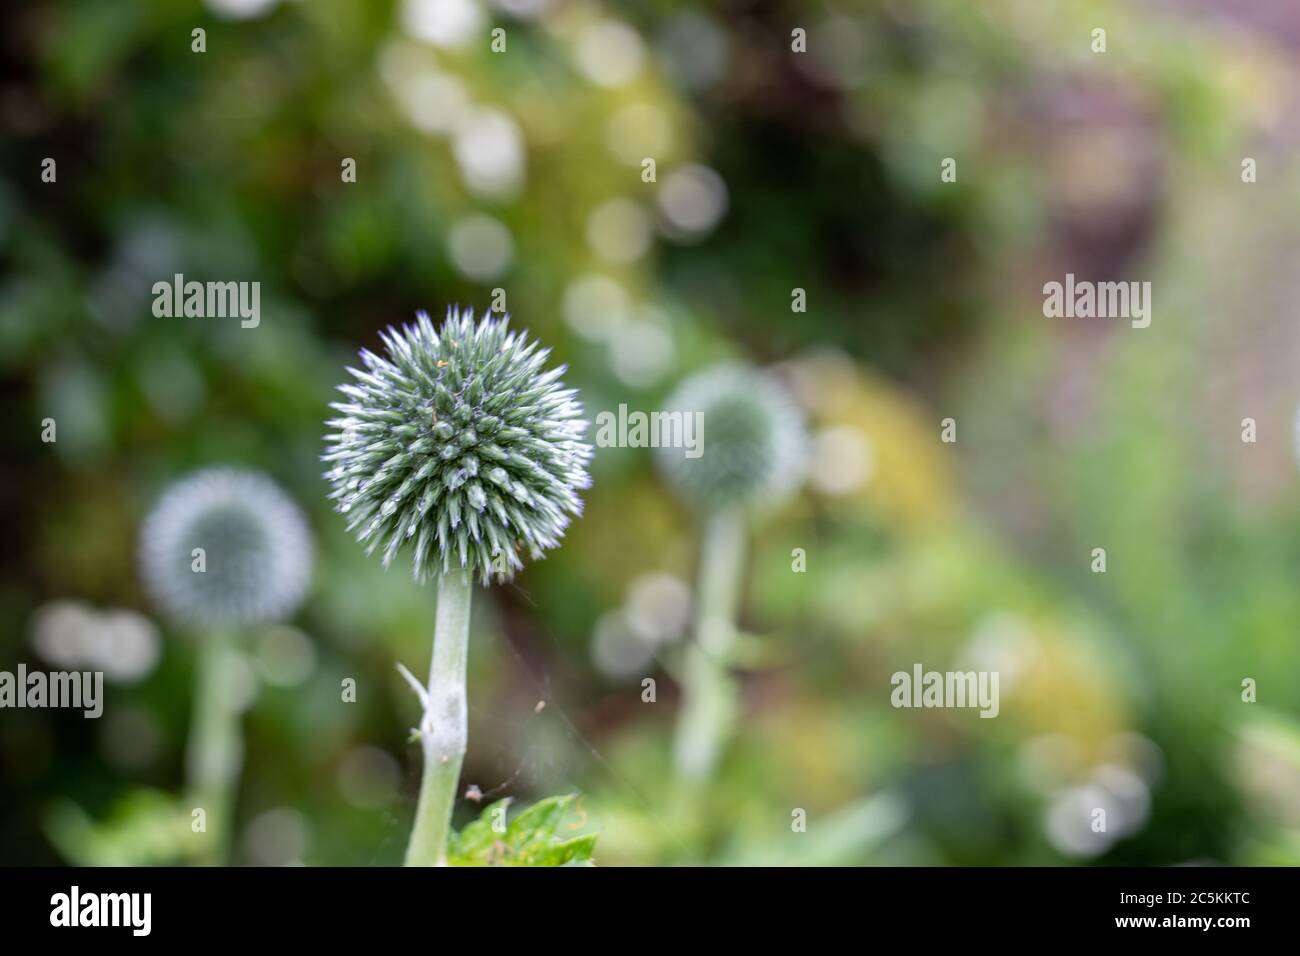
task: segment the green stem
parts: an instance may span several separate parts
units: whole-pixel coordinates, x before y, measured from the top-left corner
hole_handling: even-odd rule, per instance
[[[446,848],[462,762],[467,746],[467,701],[466,680],[468,641],[472,591],[470,575],[464,571],[452,571],[440,577],[433,651],[428,687],[428,702],[420,727],[424,764],[416,815],[405,859],[406,866],[446,865]]]
[[[225,864],[230,844],[231,815],[243,756],[237,696],[238,690],[236,669],[238,654],[233,635],[215,631],[199,639],[194,708],[186,755],[191,808],[202,808],[205,815],[206,841],[198,862],[207,865]]]
[[[714,514],[704,528],[696,598],[695,642],[688,647],[682,677],[683,701],[679,716],[674,757],[678,774],[684,780],[704,780],[712,775],[725,742],[735,724],[738,707],[738,690],[728,667],[735,639],[735,624],[739,603],[745,544],[743,513],[734,509]]]

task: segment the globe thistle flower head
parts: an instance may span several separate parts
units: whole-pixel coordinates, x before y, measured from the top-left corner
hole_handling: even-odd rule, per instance
[[[509,317],[474,319],[473,311],[450,307],[440,331],[423,311],[415,323],[382,333],[386,355],[361,351],[364,370],[348,368],[355,381],[339,387],[347,400],[331,405],[341,416],[326,423],[336,431],[326,436],[327,477],[337,509],[348,517],[348,527],[372,551],[381,547],[386,567],[404,546],[410,547],[416,580],[456,568],[467,569],[486,584],[493,573],[505,580],[522,567],[521,548],[534,560],[557,545],[571,519],[582,511],[578,491],[591,485],[586,467],[593,450],[582,438],[587,426],[574,390],[562,386],[563,366],[546,370],[549,351],[509,328]]]
[[[311,536],[301,512],[277,485],[260,473],[224,468],[202,470],[170,487],[147,516],[140,536],[140,564],[143,581],[155,602],[175,619],[207,625],[240,624],[279,620],[290,616],[302,601],[310,579],[312,556]]]
[[[656,454],[660,472],[672,488],[689,504],[706,513],[775,503],[788,496],[803,478],[808,442],[802,413],[782,388],[762,373],[741,366],[725,365],[706,369],[685,380],[666,404],[669,410],[700,416],[701,446],[697,457],[688,457],[683,448],[661,447]]]

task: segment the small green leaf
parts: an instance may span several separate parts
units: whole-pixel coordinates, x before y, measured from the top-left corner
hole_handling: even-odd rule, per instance
[[[594,865],[592,858],[597,834],[586,834],[565,838],[556,836],[578,797],[571,794],[545,798],[520,813],[506,825],[504,834],[493,830],[493,823],[509,805],[510,799],[498,801],[485,808],[479,818],[469,824],[449,840],[448,860],[451,865],[468,866],[555,866]],[[566,829],[577,830],[582,823],[570,823]]]
[[[483,858],[502,835],[493,831],[492,826],[496,815],[495,811],[499,808],[504,812],[512,801],[510,797],[488,804],[483,810],[479,818],[466,825],[459,833],[453,832],[449,839],[448,856],[453,865],[458,865],[457,857],[471,860]],[[476,865],[471,863],[459,865]]]
[[[587,866],[594,865],[592,858],[597,838],[597,834],[587,834],[566,840],[548,844],[536,851],[521,865],[536,866]]]
[[[544,844],[552,838],[561,820],[576,797],[572,794],[547,798],[538,802],[517,816],[508,826],[505,842],[513,848],[522,851],[534,846]]]

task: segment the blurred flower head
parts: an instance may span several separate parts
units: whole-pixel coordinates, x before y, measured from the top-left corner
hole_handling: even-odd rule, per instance
[[[311,574],[312,552],[310,532],[298,508],[277,485],[259,473],[214,467],[197,473],[170,487],[147,517],[140,536],[140,563],[143,580],[154,601],[168,614],[180,620],[207,625],[240,624],[283,619],[291,615],[303,599]]]
[[[781,387],[757,371],[737,366],[723,366],[707,369],[686,380],[666,403],[669,410],[702,415],[703,431],[702,452],[695,458],[686,457],[682,448],[658,448],[657,460],[663,476],[685,501],[709,513],[726,508],[773,503],[789,495],[802,479],[808,455],[808,440],[802,413]]]

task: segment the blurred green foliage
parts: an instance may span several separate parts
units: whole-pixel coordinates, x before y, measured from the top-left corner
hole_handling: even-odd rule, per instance
[[[611,863],[1299,863],[1300,515],[1294,483],[1293,216],[1298,191],[1289,103],[1300,82],[1286,39],[1165,8],[1090,2],[653,3],[626,12],[587,3],[459,3],[480,17],[463,44],[422,41],[404,3],[283,2],[248,20],[220,16],[230,3],[64,1],[7,5],[0,107],[0,389],[4,392],[0,668],[37,663],[36,612],[61,598],[149,612],[134,569],[137,525],[164,486],[195,467],[230,462],[267,470],[307,511],[319,546],[313,594],[288,631],[245,634],[250,691],[235,860],[248,863],[389,864],[400,862],[418,778],[418,750],[403,743],[418,711],[393,664],[422,668],[433,624],[432,592],[365,557],[327,505],[318,456],[334,385],[381,328],[455,301],[487,309],[501,287],[517,323],[554,348],[591,414],[623,404],[651,410],[688,371],[726,357],[772,364],[808,413],[817,441],[806,491],[754,531],[743,615],[750,651],[742,729],[714,782],[690,793],[673,784],[668,753],[681,634],[620,673],[593,656],[593,634],[625,622],[646,574],[694,575],[696,529],[659,483],[644,449],[599,449],[586,511],[561,548],[510,586],[482,592],[471,651],[470,744],[463,780],[494,800],[581,792],[582,832],[558,821],[579,802],[547,801],[514,818],[504,845],[550,857]],[[170,855],[189,709],[194,638],[162,622],[163,657],[147,676],[111,685],[104,719],[33,710],[0,713],[0,863],[153,862]],[[1065,273],[1156,283],[1151,329],[1044,320],[1040,286]],[[914,664],[1002,671],[1002,714],[891,709],[889,675]],[[173,275],[261,282],[262,323],[153,317],[150,288]],[[702,165],[726,184],[720,218],[684,236],[664,183]],[[461,801],[459,853],[477,862],[493,845],[472,801]],[[1094,840],[1076,810],[1101,798],[1126,825]],[[510,248],[461,242],[486,215]],[[719,200],[688,176],[687,214]],[[1241,157],[1259,159],[1260,183],[1241,183]],[[1088,48],[1095,25],[1108,27],[1108,53]],[[508,52],[490,50],[490,27],[507,28]],[[791,53],[793,28],[808,29],[808,54]],[[1258,421],[1259,443],[1240,441],[1243,417]],[[937,439],[946,416],[956,419],[956,445]],[[940,182],[943,158],[957,158],[957,182]],[[1257,680],[1259,703],[1242,702],[1242,679]],[[57,182],[41,181],[43,158],[57,159]],[[1106,574],[1090,570],[1095,547],[1107,549]],[[356,703],[339,702],[344,679],[357,681]],[[193,28],[206,29],[206,53],[191,52]]]

